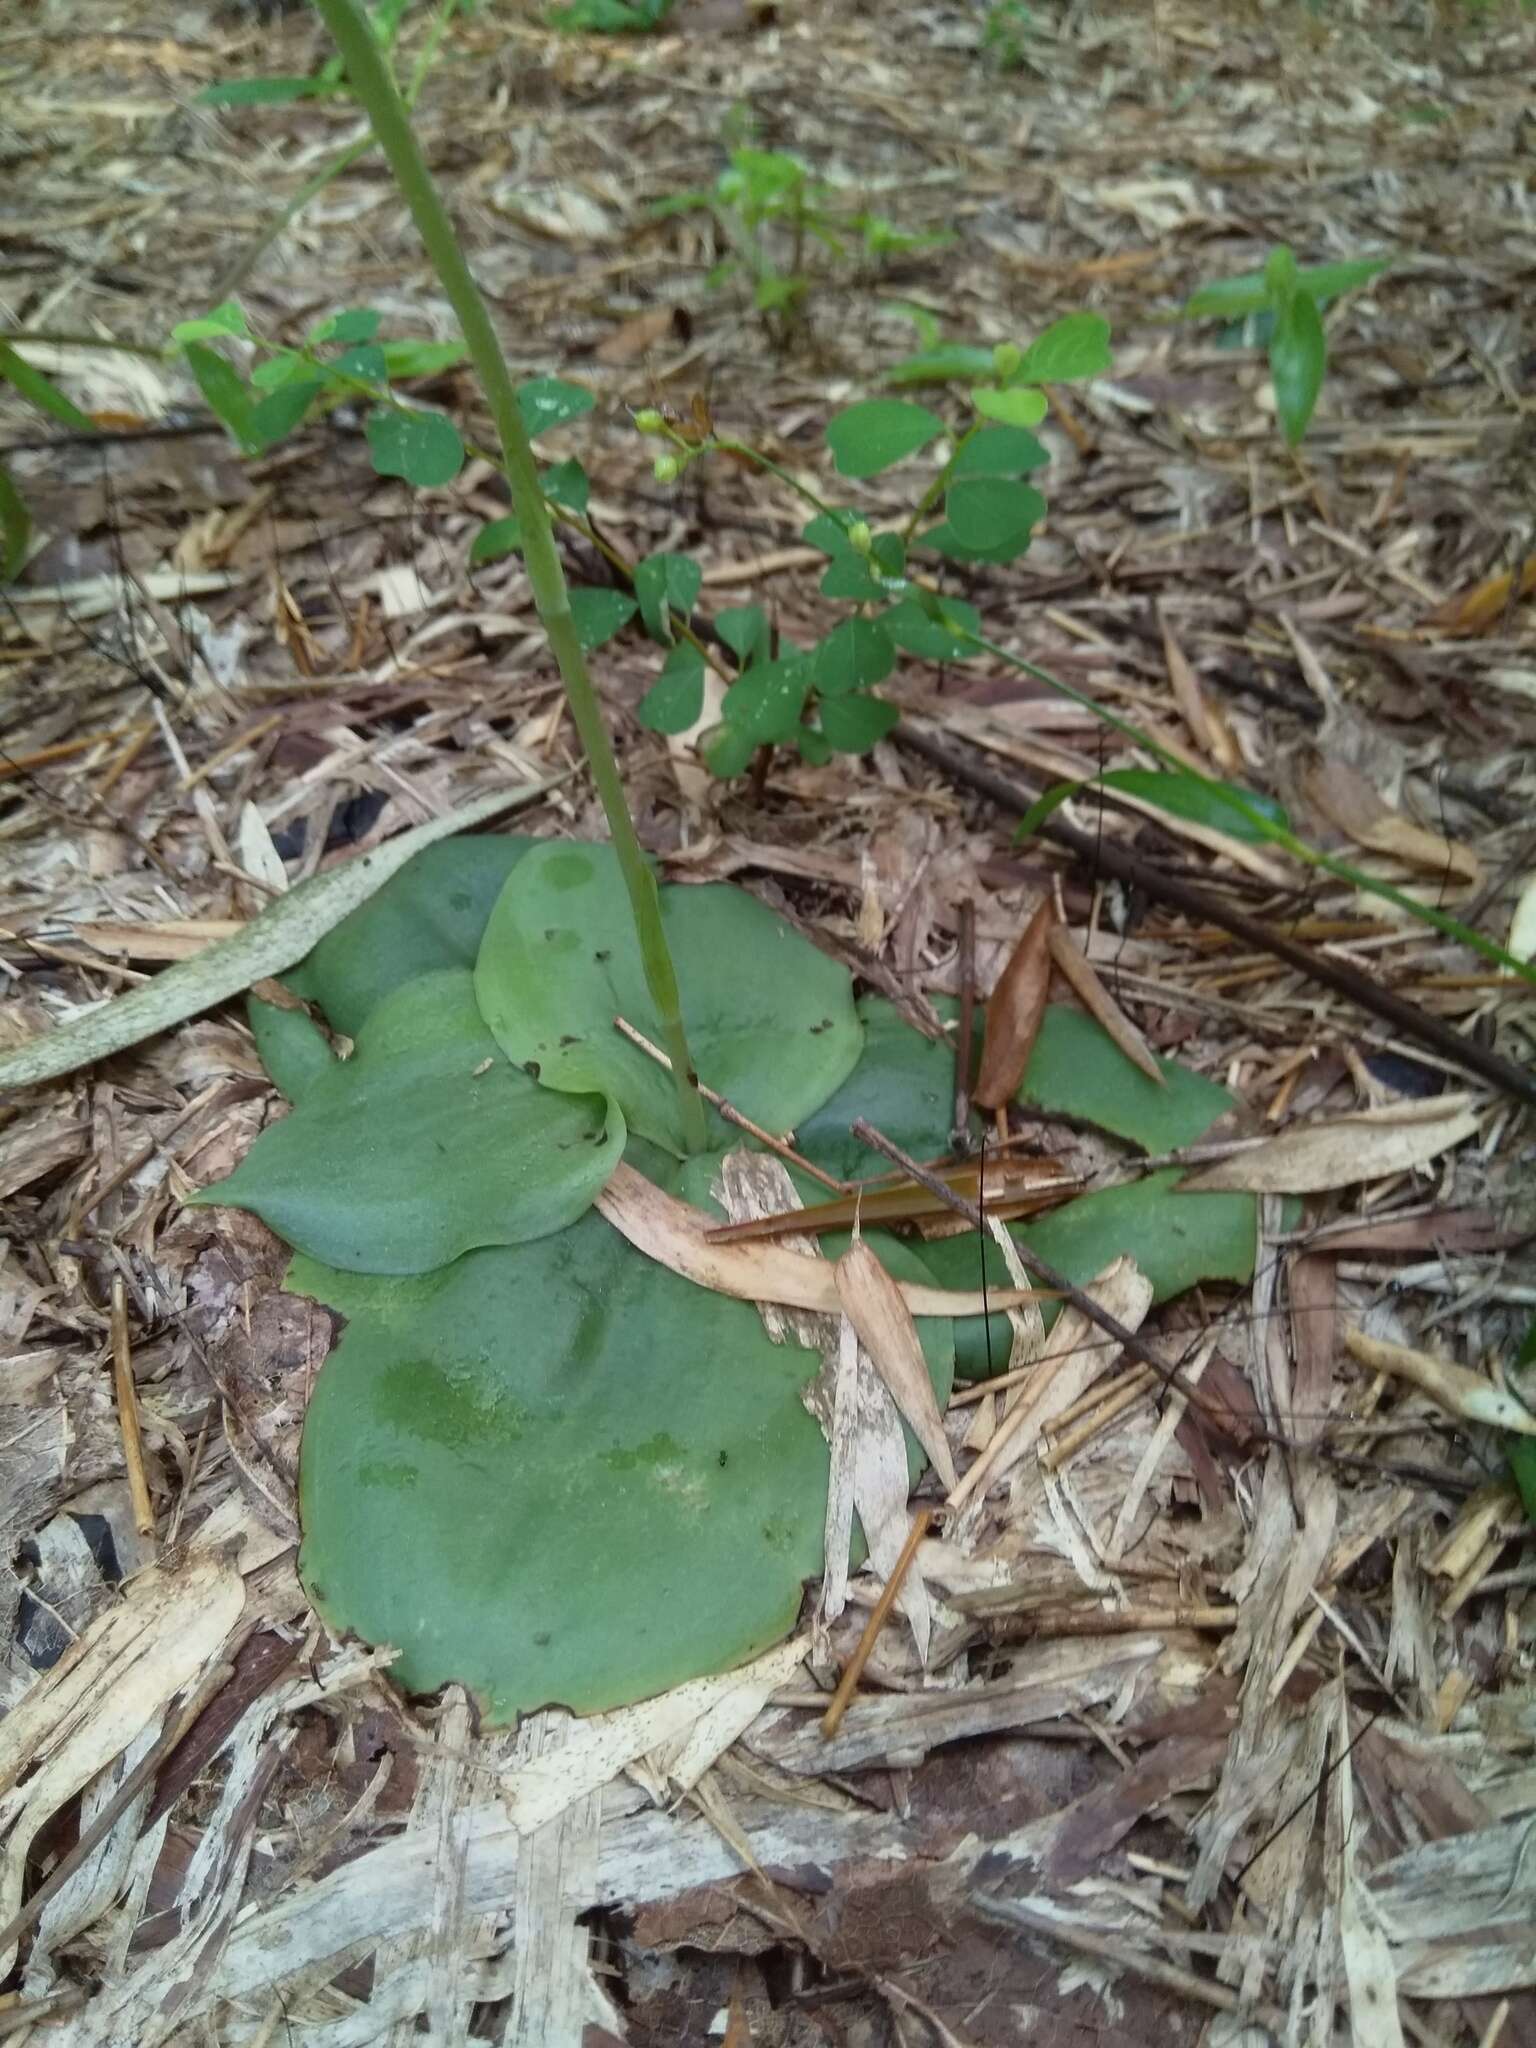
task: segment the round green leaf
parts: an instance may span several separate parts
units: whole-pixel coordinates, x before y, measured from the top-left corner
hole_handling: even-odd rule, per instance
[[[476,992],[487,1024],[515,1063],[536,1063],[546,1088],[612,1094],[632,1129],[681,1155],[685,1149],[671,1075],[615,1031],[613,1018],[621,1014],[657,1044],[663,1036],[648,993],[621,872],[611,846],[547,842],[534,848],[514,870],[491,915],[476,970]],[[846,972],[745,891],[726,885],[661,888],[662,915],[678,977],[689,1044],[700,1076],[744,1113],[772,1131],[793,1128],[827,1098],[857,1063],[863,1041]]]
[[[447,969],[409,981],[380,1003],[361,1029],[352,1057],[307,1080],[291,1114],[266,1130],[230,1177],[192,1198],[198,1203],[245,1207],[309,1255],[349,1271],[404,1275],[438,1267],[477,1246],[515,1243],[563,1229],[590,1206],[618,1162],[626,1137],[622,1115],[600,1095],[559,1094],[541,1087],[503,1055],[480,1018],[469,970]]]
[[[704,660],[691,643],[681,642],[671,648],[659,676],[638,707],[637,717],[640,724],[650,730],[664,734],[681,733],[696,723],[702,712],[704,693]]]
[[[803,1347],[771,1343],[754,1308],[697,1287],[638,1255],[595,1213],[559,1236],[509,1250],[480,1251],[419,1279],[384,1282],[296,1261],[287,1284],[347,1316],[346,1336],[324,1366],[308,1410],[301,1460],[302,1580],[332,1629],[401,1648],[392,1674],[410,1691],[464,1682],[493,1726],[551,1702],[589,1713],[625,1704],[757,1655],[794,1627],[805,1580],[821,1573],[828,1462],[824,1440],[799,1397],[819,1361]],[[940,1401],[948,1397],[953,1355],[946,1324],[924,1321],[919,1327]],[[872,1237],[898,1278],[927,1277],[912,1253]]]
[[[771,632],[766,613],[760,605],[723,608],[717,615],[714,624],[719,637],[736,656],[743,669],[770,658]]]
[[[820,728],[830,746],[836,751],[859,754],[869,751],[899,723],[900,712],[893,703],[859,692],[824,699],[819,708]]]
[[[1160,1087],[1130,1061],[1098,1023],[1082,1011],[1054,1003],[1046,1008],[1017,1099],[1024,1105],[1090,1124],[1128,1140],[1154,1155],[1197,1142],[1233,1104],[1233,1097],[1222,1087],[1173,1060],[1159,1060],[1166,1082]]]
[[[465,450],[456,426],[441,414],[408,409],[378,409],[369,414],[364,426],[374,468],[380,475],[400,477],[418,488],[436,488],[451,482],[462,468]]]
[[[954,484],[947,493],[946,505],[947,523],[956,540],[963,546],[989,550],[1017,548],[1026,542],[1046,510],[1044,499],[1031,487],[1006,478],[977,477]]]
[[[758,743],[747,733],[729,725],[722,724],[712,728],[701,740],[700,744],[709,772],[719,779],[730,779],[745,772],[757,750]]]
[[[944,431],[942,420],[929,409],[903,400],[867,400],[839,412],[828,424],[825,435],[839,473],[858,478],[873,476],[909,457]]]
[[[972,436],[959,451],[951,470],[951,480],[973,477],[1019,477],[1048,464],[1050,455],[1033,433],[1015,425],[1002,425],[982,430]]]
[[[446,839],[413,856],[379,891],[335,926],[284,980],[294,992],[319,1005],[333,1029],[354,1039],[373,1010],[391,991],[419,975],[450,967],[473,968],[493,905],[517,861],[538,841],[524,835],[463,835]]]
[[[551,466],[540,474],[540,482],[545,495],[557,504],[578,514],[586,513],[590,495],[590,481],[582,464],[573,458]]]
[[[1027,429],[1040,423],[1048,412],[1048,403],[1042,391],[1027,387],[999,387],[992,384],[972,388],[970,395],[973,405],[982,415],[1018,429]]]
[[[826,698],[881,682],[890,674],[896,663],[896,647],[883,622],[861,617],[852,617],[841,622],[813,653],[813,671],[816,688]]]
[[[920,1161],[936,1160],[948,1153],[954,1116],[955,1053],[952,1045],[931,1040],[908,1024],[894,1004],[882,997],[864,996],[857,1006],[865,1034],[864,1051],[856,1068],[835,1094],[797,1128],[796,1147],[806,1158],[840,1179],[872,1179],[890,1171],[890,1162],[851,1135],[851,1124],[862,1118]],[[812,1195],[807,1183],[806,1199],[819,1201],[823,1195]]]
[[[811,682],[811,667],[805,656],[797,655],[755,665],[726,690],[721,710],[728,727],[752,742],[753,746],[785,742],[794,736]]]

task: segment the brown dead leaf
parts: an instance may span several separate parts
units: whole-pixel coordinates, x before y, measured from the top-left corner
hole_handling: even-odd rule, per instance
[[[1202,751],[1226,774],[1241,770],[1242,759],[1234,737],[1215,707],[1207,704],[1197,672],[1176,639],[1160,605],[1156,614],[1162,637],[1165,662],[1173,695],[1190,734]]]
[[[952,1456],[912,1314],[896,1284],[867,1243],[861,1239],[855,1242],[833,1267],[835,1282],[842,1306],[866,1351],[902,1415],[922,1445],[948,1491],[958,1483]]]
[[[1085,1007],[1130,1061],[1161,1087],[1168,1086],[1162,1070],[1138,1028],[1124,1014],[1069,931],[1058,925],[1050,928],[1047,942],[1051,959]]]
[[[665,1193],[629,1166],[620,1164],[596,1203],[600,1212],[636,1249],[694,1283],[741,1300],[774,1302],[840,1316],[843,1308],[832,1266],[826,1260],[806,1258],[773,1241],[726,1244],[710,1242],[707,1233],[716,1227],[719,1219]],[[1001,1310],[1035,1297],[1030,1290],[951,1290],[911,1283],[894,1283],[913,1316],[967,1316]]]
[[[1397,1104],[1294,1129],[1251,1149],[1192,1172],[1180,1183],[1181,1191],[1247,1191],[1259,1193],[1307,1193],[1347,1187],[1421,1166],[1475,1134],[1478,1124],[1467,1094],[1457,1094],[1421,1102]]]
[[[1036,1039],[1045,1008],[1052,965],[1048,942],[1055,915],[1047,899],[1038,906],[996,984],[987,1006],[980,1071],[972,1099],[984,1109],[1004,1107],[1018,1091]]]
[[[596,360],[608,366],[622,366],[643,358],[649,351],[668,338],[684,341],[688,339],[690,322],[681,306],[649,308],[628,318],[597,344],[594,354]]]
[[[1361,847],[1389,856],[1419,870],[1439,875],[1451,875],[1475,887],[1482,882],[1482,866],[1471,849],[1416,824],[1386,804],[1367,779],[1337,755],[1314,754],[1303,774],[1303,784],[1308,800],[1330,823]]]
[[[1486,578],[1472,589],[1447,602],[1425,620],[1427,626],[1446,632],[1458,634],[1479,634],[1487,631],[1501,620],[1510,604],[1536,593],[1536,555],[1530,555],[1519,570],[1519,589],[1515,590],[1515,571],[1510,569]]]

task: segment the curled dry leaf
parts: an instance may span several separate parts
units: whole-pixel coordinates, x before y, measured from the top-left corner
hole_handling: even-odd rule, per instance
[[[1243,765],[1240,751],[1230,730],[1215,707],[1207,703],[1198,674],[1177,640],[1160,606],[1156,614],[1162,637],[1165,662],[1174,699],[1194,741],[1222,772],[1228,774],[1238,772]]]
[[[1358,845],[1428,873],[1452,876],[1475,887],[1482,882],[1482,866],[1471,849],[1418,825],[1390,807],[1367,780],[1338,755],[1315,754],[1303,778],[1308,800],[1328,821]]]
[[[744,1301],[769,1301],[841,1316],[843,1307],[832,1266],[823,1259],[806,1258],[773,1241],[727,1244],[709,1242],[708,1234],[718,1219],[666,1193],[629,1166],[620,1163],[595,1206],[635,1249],[699,1285]],[[895,1283],[909,1311],[916,1316],[962,1317],[1001,1310],[1035,1298],[1031,1290],[953,1290],[911,1283]]]
[[[1048,945],[1052,961],[1084,1005],[1127,1058],[1159,1086],[1167,1087],[1166,1076],[1140,1031],[1122,1011],[1068,929],[1055,925],[1049,932]]]
[[[1179,1183],[1181,1192],[1247,1191],[1258,1193],[1307,1193],[1341,1188],[1422,1166],[1476,1133],[1478,1123],[1468,1095],[1457,1094],[1419,1103],[1403,1103],[1294,1129],[1247,1151],[1192,1172]]]
[[[1044,1015],[1052,965],[1048,942],[1055,916],[1049,901],[1043,901],[1035,911],[997,983],[987,1005],[983,1048],[973,1100],[984,1109],[997,1109],[1006,1105],[1018,1091]]]
[[[1425,623],[1442,631],[1459,634],[1481,634],[1501,621],[1511,604],[1536,592],[1536,554],[1527,557],[1519,570],[1518,591],[1515,570],[1507,569],[1485,579],[1471,589],[1450,600],[1429,616]]]
[[[899,1288],[869,1245],[860,1239],[846,1251],[833,1268],[836,1287],[845,1313],[899,1410],[925,1450],[948,1491],[958,1483],[953,1459],[912,1314]]]
[[[1411,1348],[1372,1337],[1357,1329],[1345,1331],[1345,1344],[1351,1355],[1369,1369],[1409,1380],[1447,1412],[1476,1423],[1536,1437],[1536,1415],[1515,1397],[1475,1372]]]

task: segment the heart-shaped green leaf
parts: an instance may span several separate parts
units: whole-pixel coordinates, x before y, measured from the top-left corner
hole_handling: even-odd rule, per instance
[[[584,651],[592,652],[615,636],[636,615],[636,601],[625,593],[610,589],[577,587],[569,591],[570,606],[578,637]]]
[[[946,498],[947,522],[956,539],[964,546],[987,550],[1017,547],[1026,543],[1046,509],[1042,496],[1031,487],[1007,478],[979,477],[951,485]]]
[[[820,729],[833,751],[861,754],[868,751],[891,732],[899,722],[900,714],[897,706],[861,691],[826,698],[819,707]]]
[[[670,613],[675,610],[687,619],[698,597],[702,579],[702,568],[692,557],[661,552],[637,563],[635,571],[635,591],[645,629],[654,640],[670,647],[674,638]]]
[[[472,1247],[516,1243],[563,1229],[589,1207],[617,1164],[626,1138],[622,1115],[600,1095],[554,1094],[509,1062],[484,1027],[469,971],[458,967],[410,980],[379,1004],[360,1031],[352,1057],[308,1072],[292,1113],[266,1130],[229,1178],[195,1195],[194,1202],[248,1208],[292,1244],[328,1264],[364,1274],[412,1274],[444,1265]]]
[[[925,407],[904,401],[875,399],[860,402],[835,415],[826,428],[826,438],[839,474],[859,478],[871,477],[916,453],[943,432],[943,420]]]
[[[515,1063],[536,1062],[545,1087],[614,1096],[632,1129],[681,1155],[685,1149],[672,1077],[614,1029],[620,1014],[657,1044],[662,1035],[645,982],[626,892],[612,847],[549,842],[532,849],[514,870],[490,917],[476,971],[476,990],[485,1021]],[[679,981],[689,1045],[701,1077],[745,1114],[772,1131],[793,1128],[827,1098],[856,1064],[863,1041],[846,972],[745,891],[726,885],[661,889],[662,915]]]
[[[1109,345],[1110,323],[1101,314],[1078,311],[1056,322],[1032,342],[1015,374],[1018,381],[1028,383],[1068,381],[1105,374],[1112,365]]]
[[[369,414],[364,426],[374,468],[380,475],[400,477],[419,488],[436,488],[451,482],[462,468],[465,454],[463,442],[453,422],[439,414],[411,409],[378,408]]]
[[[1049,453],[1032,432],[1015,425],[1001,425],[979,431],[966,442],[957,455],[950,472],[952,482],[979,476],[1017,478],[1049,464]]]
[[[897,650],[883,622],[859,617],[845,619],[813,652],[814,683],[823,696],[835,696],[884,681],[895,665]]]
[[[793,1628],[805,1580],[821,1572],[828,1452],[799,1395],[818,1362],[805,1348],[770,1343],[754,1308],[698,1287],[638,1255],[594,1213],[557,1237],[509,1250],[480,1251],[416,1280],[382,1282],[295,1261],[288,1287],[320,1298],[349,1319],[344,1341],[325,1363],[309,1407],[301,1457],[302,1577],[331,1628],[401,1648],[392,1674],[411,1691],[457,1680],[471,1687],[491,1725],[552,1702],[590,1713],[630,1702],[756,1655]],[[948,1396],[953,1362],[946,1323],[919,1324],[939,1400]],[[902,1248],[871,1238],[898,1279],[927,1277],[919,1261]]]
[[[978,634],[981,629],[980,617],[975,607],[959,599],[945,597],[942,601],[942,617],[931,616],[922,597],[914,596],[903,600],[880,616],[880,621],[893,641],[902,649],[925,660],[943,662],[973,657],[979,650],[957,634],[945,621],[950,618]]]
[[[726,691],[721,709],[728,726],[752,742],[753,746],[787,741],[795,732],[811,681],[811,665],[804,655],[795,655],[754,665]]]
[[[517,390],[517,403],[530,439],[592,411],[596,402],[590,391],[555,378],[544,378],[525,381]]]
[[[670,649],[660,674],[638,707],[637,717],[640,724],[650,730],[664,734],[682,733],[696,723],[702,712],[704,693],[704,659],[691,643],[680,642]]]

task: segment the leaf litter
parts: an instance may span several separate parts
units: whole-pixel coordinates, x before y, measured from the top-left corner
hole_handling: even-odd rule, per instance
[[[929,1657],[888,1622],[834,1744],[818,1723],[874,1593],[861,1572],[843,1615],[732,1672],[589,1721],[539,1713],[514,1735],[478,1732],[462,1695],[408,1702],[379,1654],[324,1639],[292,1570],[293,1448],[332,1331],[326,1313],[282,1293],[258,1226],[180,1200],[235,1169],[271,1110],[249,1036],[218,1003],[306,952],[317,930],[224,972],[209,942],[261,939],[279,862],[287,897],[550,779],[517,824],[541,837],[593,834],[515,559],[459,576],[467,539],[502,509],[483,474],[414,507],[336,430],[247,469],[192,416],[188,433],[16,452],[38,549],[5,619],[7,835],[4,1339],[6,1917],[58,1876],[20,1941],[16,1995],[70,2040],[384,2040],[424,2019],[432,2039],[703,2039],[710,2019],[788,2043],[804,2020],[985,2043],[1062,2020],[1133,2041],[1203,2011],[1289,2037],[1517,2041],[1532,2029],[1531,1534],[1499,1455],[1533,1290],[1523,1114],[1258,948],[1061,860],[903,748],[770,774],[760,805],[709,785],[682,748],[628,732],[641,830],[674,879],[746,879],[923,1030],[955,996],[961,903],[975,903],[981,995],[1044,902],[1163,1072],[1105,1087],[1101,1028],[1063,1002],[1045,1006],[1012,1122],[1097,1191],[1017,1234],[1088,1283],[1131,1252],[1170,1386],[1062,1315],[1036,1338],[1028,1302],[962,1331],[988,1387],[1055,1346],[1062,1375],[1042,1402],[1026,1377],[948,1411],[961,1481],[1010,1424],[968,1548],[948,1528],[919,1545]],[[1063,480],[1023,569],[968,586],[1021,650],[1423,894],[1517,937],[1530,917],[1531,581],[1514,305],[1531,222],[1506,202],[1520,162],[1521,24],[1340,5],[1320,10],[1033,9],[1022,74],[984,74],[975,21],[930,8],[762,26],[751,9],[621,44],[478,19],[450,36],[423,118],[484,171],[470,240],[486,282],[539,325],[531,371],[564,373],[601,393],[601,498],[659,547],[701,552],[713,597],[768,596],[790,636],[818,615],[796,508],[722,480],[701,539],[652,497],[622,409],[708,381],[731,425],[797,461],[796,426],[849,404],[912,336],[886,291],[852,284],[865,321],[812,318],[812,352],[782,366],[644,219],[650,198],[713,175],[722,51],[776,141],[961,231],[900,285],[985,344],[1091,301],[1116,327],[1115,373],[1063,395],[1048,426]],[[168,287],[185,309],[309,173],[268,157],[259,109],[219,118],[184,103],[212,79],[312,63],[310,27],[228,14],[184,42],[40,20],[12,38],[14,128],[51,140],[28,193],[6,324],[35,325],[71,265],[55,326],[154,342]],[[1206,883],[1529,1064],[1529,1001],[1432,936],[1202,824],[1137,808],[1131,791],[1075,815]],[[1329,313],[1331,379],[1297,467],[1279,453],[1258,358],[1145,317],[1259,258],[1257,240],[1404,250],[1395,271]],[[1034,791],[1122,764],[1075,708],[981,664],[898,679],[908,709]],[[437,319],[395,205],[366,181],[287,235],[256,284],[273,327],[357,284],[406,323]],[[158,420],[195,397],[145,358],[51,346],[37,360],[93,415]],[[124,1286],[159,1543],[138,1543],[108,1374],[114,1278]],[[72,1054],[60,1023],[144,985],[154,1030]],[[487,57],[506,36],[540,116],[514,144]],[[938,1283],[975,1289],[982,1258],[963,1233],[924,1250]],[[621,719],[653,678],[623,641],[603,677]],[[191,1706],[197,1717],[143,1787],[131,1775]],[[993,1244],[988,1285],[1026,1284]],[[188,957],[192,995],[150,970]],[[774,1942],[803,1973],[787,2001]],[[6,444],[37,437],[6,403]],[[284,115],[318,145],[323,114]]]

